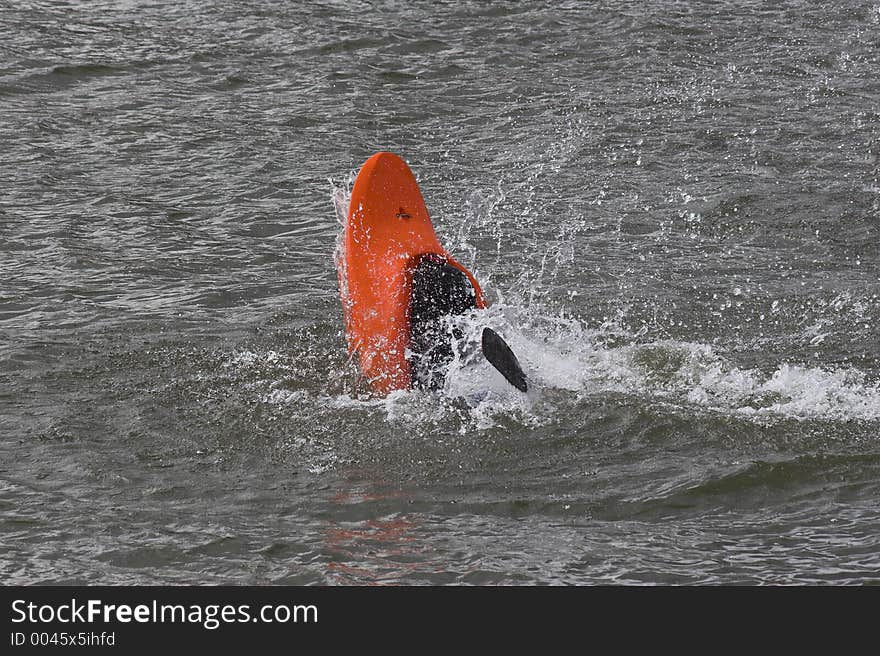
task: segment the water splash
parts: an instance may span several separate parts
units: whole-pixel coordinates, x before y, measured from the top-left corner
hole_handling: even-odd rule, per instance
[[[551,422],[583,399],[611,393],[637,397],[644,402],[696,412],[712,412],[761,421],[784,419],[851,421],[880,421],[880,381],[869,381],[865,373],[852,367],[830,368],[804,366],[782,361],[770,370],[738,367],[715,346],[670,339],[650,340],[644,328],[634,332],[613,316],[594,328],[561,312],[549,312],[536,295],[511,293],[511,302],[498,301],[486,311],[477,311],[455,318],[450,331],[464,336],[456,342],[454,359],[445,374],[442,392],[400,391],[380,400],[355,390],[331,397],[322,394],[319,402],[339,407],[381,410],[388,421],[408,423],[427,422],[437,424],[457,416],[460,432],[489,429],[500,421],[513,420],[526,426]],[[524,395],[511,387],[483,357],[478,346],[480,333],[486,325],[503,335],[519,358],[530,381],[530,392]],[[332,183],[332,199],[340,225],[345,224],[354,172],[341,184]],[[333,255],[340,275],[341,297],[345,300],[342,230]],[[550,248],[542,257],[541,281],[548,260],[559,268],[560,255]],[[267,396],[267,402],[303,402],[301,396]],[[482,203],[488,216],[499,210],[497,198]],[[469,242],[468,235],[460,228],[455,238],[460,245]],[[822,325],[815,325],[811,338],[822,340]],[[498,198],[503,198],[504,191],[499,187]]]

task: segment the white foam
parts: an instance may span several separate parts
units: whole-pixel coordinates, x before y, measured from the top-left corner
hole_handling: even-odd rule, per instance
[[[865,373],[851,367],[829,369],[782,362],[771,373],[737,367],[710,345],[669,340],[628,344],[616,347],[603,346],[603,331],[589,330],[574,321],[552,321],[518,330],[505,320],[505,309],[497,307],[486,313],[474,313],[466,318],[472,324],[470,334],[488,324],[501,333],[518,355],[532,387],[528,396],[518,393],[482,358],[457,359],[448,374],[444,394],[471,400],[480,425],[489,423],[487,417],[503,413],[526,413],[549,406],[534,402],[550,389],[572,392],[578,396],[622,393],[687,408],[708,410],[744,417],[874,421],[880,419],[880,382],[867,380]]]

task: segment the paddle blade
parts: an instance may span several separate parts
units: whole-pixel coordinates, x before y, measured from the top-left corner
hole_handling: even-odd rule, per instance
[[[481,341],[482,350],[486,358],[505,378],[509,383],[522,392],[527,392],[528,388],[526,377],[516,357],[503,338],[487,326],[483,329]]]

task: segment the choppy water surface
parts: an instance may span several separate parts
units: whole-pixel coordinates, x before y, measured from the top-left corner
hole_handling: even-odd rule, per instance
[[[0,2],[0,507],[0,573],[9,583],[880,583],[880,180],[880,5],[870,2],[504,3]],[[393,150],[410,161],[445,245],[476,273],[494,304],[488,314],[464,320],[467,331],[489,322],[508,338],[533,381],[533,392],[520,396],[478,362],[452,368],[443,394],[371,395],[346,355],[333,253],[353,171],[376,150]]]

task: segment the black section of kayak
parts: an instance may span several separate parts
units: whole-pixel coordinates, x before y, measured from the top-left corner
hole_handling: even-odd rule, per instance
[[[475,294],[472,286],[464,273],[436,255],[427,255],[421,259],[413,270],[410,300],[410,340],[412,385],[429,389],[439,389],[442,385],[446,369],[453,358],[452,339],[462,339],[462,333],[444,320],[448,317],[458,315],[477,307]]]

